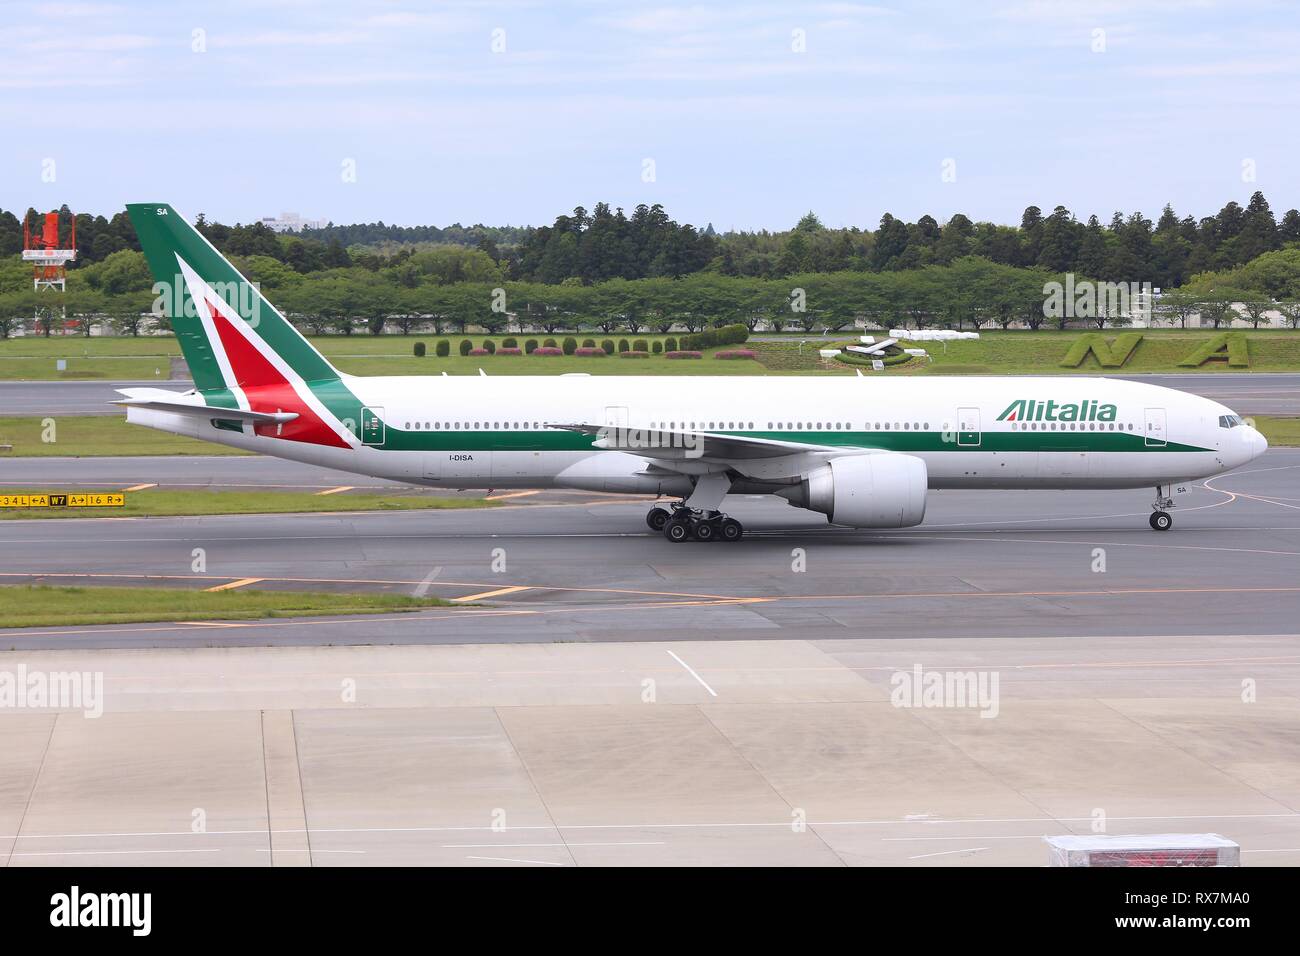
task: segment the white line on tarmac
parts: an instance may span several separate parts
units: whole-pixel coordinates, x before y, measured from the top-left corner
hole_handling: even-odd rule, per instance
[[[965,849],[937,852],[908,857],[909,860],[915,860],[957,854],[971,852],[977,852],[991,849],[988,847],[977,847]]]
[[[670,650],[666,652],[671,656],[695,678],[712,696],[717,697],[717,693],[710,686],[700,675],[680,658],[677,654]]]
[[[892,838],[882,837],[882,842],[908,842],[931,841],[969,841],[973,838],[967,834],[957,836],[911,837]],[[981,836],[974,839],[991,840],[1040,840],[1045,838],[1047,834],[1034,834],[1030,835],[990,836]]]
[[[613,841],[615,842],[555,843],[531,843],[509,844],[494,843],[484,844],[452,844],[442,845],[443,848],[524,848],[562,847],[630,846],[665,845],[664,841]]]
[[[542,865],[557,866],[563,867],[567,864],[554,862],[507,858],[476,856],[467,856],[466,859],[483,860]]]
[[[0,834],[0,840],[22,840],[45,839],[239,835],[257,834],[401,833],[476,832],[492,831],[492,824],[457,826],[325,828],[294,828],[223,830],[209,830],[197,835],[192,830],[55,834]],[[560,826],[549,824],[508,826],[507,831],[625,830],[663,829],[790,828],[790,821],[767,822],[728,822],[694,823],[644,822],[596,824],[567,824]],[[893,819],[809,821],[808,826],[888,826],[905,825],[913,828],[955,824],[974,825],[1017,823],[1049,824],[1093,821],[1092,817],[1043,817],[1029,818],[972,818],[911,820]],[[1300,811],[1272,813],[1179,815],[1173,816],[1110,816],[1111,821],[1199,821],[1300,819]]]
[[[42,857],[96,855],[126,855],[149,854],[202,853],[217,853],[223,851],[218,848],[200,848],[198,849],[152,849],[128,850],[80,851],[15,852],[10,854],[11,857]]]

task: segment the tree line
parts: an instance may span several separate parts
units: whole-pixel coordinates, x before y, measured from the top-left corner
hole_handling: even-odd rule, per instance
[[[269,257],[253,256],[233,260],[288,318],[309,334],[520,332],[692,332],[739,323],[752,331],[837,332],[860,323],[881,327],[1008,327],[1049,328],[1123,326],[1133,317],[1103,303],[1091,316],[1047,318],[1044,306],[1047,285],[1067,278],[1039,267],[1015,267],[968,255],[951,263],[891,272],[802,273],[779,279],[699,273],[680,278],[610,279],[592,285],[514,281],[481,261],[471,277],[448,283],[439,277],[464,268],[446,261],[446,249],[422,254],[429,258],[377,273],[353,265],[304,275]],[[22,288],[0,293],[0,337],[6,337],[33,313],[45,316],[36,331],[49,335],[65,307],[73,330],[88,335],[93,324],[107,323],[120,334],[138,335],[167,325],[149,313],[153,305],[152,280],[140,254],[125,250],[82,270],[82,280],[62,295]],[[1293,324],[1300,323],[1300,246],[1262,255],[1239,269],[1207,274],[1159,298],[1154,320],[1182,326],[1196,313],[1216,327],[1238,316],[1259,324],[1274,308]],[[473,258],[475,250],[461,250],[457,254]]]
[[[353,266],[377,272],[401,266],[408,258],[442,247],[481,252],[506,279],[550,284],[683,276],[703,272],[774,279],[812,272],[891,272],[952,263],[972,254],[1001,265],[1041,268],[1114,281],[1149,282],[1160,288],[1178,288],[1195,274],[1241,266],[1262,254],[1300,240],[1300,212],[1292,208],[1277,219],[1262,192],[1256,191],[1244,207],[1232,200],[1211,216],[1180,215],[1168,204],[1154,222],[1139,212],[1115,214],[1105,223],[1094,214],[1083,221],[1062,205],[1045,214],[1037,205],[1025,208],[1018,226],[973,221],[959,212],[942,224],[929,214],[909,223],[886,212],[875,229],[827,228],[811,211],[789,230],[716,233],[711,224],[702,229],[674,221],[660,205],[639,205],[629,214],[602,201],[590,211],[580,206],[542,227],[434,226],[398,227],[377,223],[326,227],[289,234],[275,232],[262,223],[229,226],[198,216],[197,227],[221,250],[231,256],[267,256],[302,274]],[[140,248],[125,212],[106,217],[81,213],[76,216],[81,266],[101,262],[116,251]],[[18,254],[22,240],[22,220],[11,211],[0,210],[0,257]],[[73,215],[65,206],[59,213],[65,234]]]
[[[1044,285],[1070,274],[1094,280],[1148,282],[1165,290],[1157,317],[1184,324],[1197,313],[1215,326],[1234,317],[1234,303],[1245,303],[1245,317],[1258,323],[1274,308],[1289,318],[1291,304],[1300,299],[1300,213],[1290,210],[1279,223],[1258,191],[1245,208],[1229,202],[1217,215],[1196,221],[1167,208],[1155,224],[1137,214],[1081,224],[1062,206],[1046,217],[1034,206],[1026,210],[1019,228],[973,222],[958,214],[942,227],[929,216],[909,224],[885,214],[878,230],[828,229],[810,212],[788,233],[723,233],[676,224],[659,206],[639,206],[630,217],[604,203],[557,218],[553,226],[507,231],[452,226],[436,235],[465,241],[426,242],[416,230],[406,244],[380,247],[343,244],[348,235],[399,244],[406,227],[328,227],[305,234],[278,234],[262,224],[228,226],[199,217],[197,227],[281,308],[314,334],[517,327],[545,330],[696,329],[734,322],[765,329],[838,330],[860,319],[879,324],[1053,324],[1043,316]],[[105,320],[132,335],[149,328],[152,280],[127,217],[76,216],[80,254],[65,296],[31,293],[31,269],[20,262],[21,219],[0,210],[0,336],[43,307],[52,314],[65,308],[86,327]],[[1123,324],[1125,317],[1110,310],[1090,319],[1100,326]]]

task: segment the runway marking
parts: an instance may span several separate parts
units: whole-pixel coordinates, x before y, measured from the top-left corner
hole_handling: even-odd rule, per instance
[[[154,837],[201,837],[282,834],[455,833],[499,832],[490,824],[456,826],[295,828],[210,830],[197,834],[190,830],[51,834],[0,834],[0,840],[85,839]],[[706,829],[778,828],[790,830],[790,820],[757,822],[726,821],[695,823],[647,822],[584,824],[542,824],[509,826],[506,831]],[[807,826],[905,826],[910,828],[955,825],[978,825],[1019,823],[1046,824],[1091,823],[1094,817],[1042,816],[1030,818],[967,818],[914,820],[896,819],[809,821]],[[1300,819],[1300,811],[1270,813],[1176,815],[1172,816],[1109,816],[1110,820],[1142,822]],[[1033,836],[999,837],[951,837],[951,839],[1038,839],[1040,834]],[[903,838],[881,838],[895,843]]]
[[[666,652],[692,675],[713,697],[719,696],[701,676],[675,653],[671,649]]]
[[[355,486],[336,486],[338,487],[329,488],[315,493],[315,496],[327,496],[347,491],[354,490]]]
[[[127,855],[150,854],[203,853],[218,853],[223,851],[219,848],[197,848],[193,849],[146,849],[138,850],[66,851],[22,852],[11,853],[10,857],[45,857],[68,856],[97,855]]]
[[[468,602],[511,594],[532,589],[532,586],[509,586],[474,594],[451,599],[455,602]]]
[[[251,625],[245,623],[233,622],[201,621],[184,621],[182,622],[174,622],[178,625],[192,625],[198,627],[229,628],[246,627]]]
[[[909,857],[908,860],[915,860],[943,856],[971,852],[977,852],[990,849],[990,847],[976,847],[968,849],[945,851],[923,854]]]
[[[436,565],[415,588],[412,593],[412,597],[421,598],[425,597],[435,578],[440,574],[442,567]]]
[[[212,575],[133,574],[121,572],[28,572],[0,572],[0,577],[97,578],[137,580],[182,580],[186,581],[225,580],[225,576]],[[656,597],[674,597],[724,601],[743,600],[758,600],[758,598],[739,598],[734,596],[688,592],[669,592],[620,588],[576,587],[529,585],[530,589],[572,593],[604,593]],[[403,579],[263,577],[263,581],[296,584],[345,584],[414,586],[422,582]],[[456,587],[491,587],[485,582],[464,582],[442,581],[441,585]]]
[[[207,593],[233,590],[264,581],[264,578],[256,577],[247,577],[204,589]]]
[[[881,837],[882,842],[913,842],[936,841],[967,841],[974,839],[968,835],[956,835],[954,836],[888,837]],[[1041,834],[1025,835],[986,835],[973,838],[982,840],[1040,840],[1045,838],[1046,834]]]
[[[516,498],[532,496],[541,493],[540,490],[526,490],[485,497],[484,500],[491,501],[504,500]]]
[[[665,841],[606,841],[604,842],[583,842],[573,843],[559,842],[507,844],[499,843],[477,844],[445,844],[440,848],[494,848],[498,849],[513,848],[559,848],[575,846],[582,847],[665,845]]]
[[[158,487],[158,483],[142,483],[123,489],[124,492],[134,492],[148,489]]]
[[[529,860],[510,858],[476,856],[468,855],[466,859],[494,861],[555,866],[563,867],[568,864],[556,862]]]
[[[1121,542],[1103,540],[1091,542],[1109,547],[1121,547],[1172,550],[1206,551],[1300,557],[1300,552],[1260,549],[1134,542],[1125,541]],[[896,539],[916,538],[934,540],[950,540],[964,543],[981,542],[1008,543],[1010,539],[993,537],[971,537],[953,538],[921,532],[890,536]],[[1018,537],[1013,540],[1018,544],[1025,543],[1078,546],[1080,541],[1070,540],[1026,538]],[[975,532],[972,534],[988,534],[988,532]]]
[[[1081,597],[1162,594],[1238,593],[1276,592],[1287,593],[1300,592],[1300,587],[1221,587],[1199,588],[1148,588],[1060,591],[1004,591],[931,592],[835,595],[796,595],[774,596],[768,599],[774,601],[797,600],[867,600],[904,599],[992,597],[1012,598],[1021,597]]]
[[[407,620],[433,621],[454,619],[462,625],[467,621],[499,616],[591,613],[700,607],[714,607],[790,601],[811,601],[884,600],[938,598],[1106,597],[1159,594],[1298,593],[1300,587],[1272,587],[1250,588],[1221,587],[1217,588],[1164,588],[1100,590],[1096,591],[952,592],[828,595],[777,595],[764,597],[720,598],[710,601],[652,602],[634,604],[570,604],[531,608],[483,608],[468,612],[455,610],[445,613],[413,611],[398,615],[366,615],[365,623],[386,623]],[[175,630],[177,626],[196,622],[177,622],[170,624],[149,622],[149,626],[94,625],[78,628],[49,629],[27,628],[0,631],[0,637],[30,637],[143,633]],[[310,617],[226,624],[211,621],[207,626],[265,628],[326,625],[356,623],[354,615]],[[1,576],[42,577],[30,574]]]
[[[1097,667],[1198,666],[1252,663],[1269,663],[1286,664],[1300,662],[1300,658],[1276,657],[1248,657],[1242,658],[1187,660],[1112,662],[1069,662],[1007,665],[1017,669],[1027,670],[1034,669],[1084,668]]]

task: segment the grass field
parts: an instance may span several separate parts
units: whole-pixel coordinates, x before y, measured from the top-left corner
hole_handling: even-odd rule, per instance
[[[623,359],[612,356],[601,358],[586,358],[571,356],[530,357],[526,356],[427,357],[418,359],[411,355],[360,357],[331,357],[334,364],[342,371],[357,375],[440,375],[444,372],[450,375],[477,375],[481,368],[488,376],[509,375],[551,375],[584,371],[592,375],[750,375],[763,374],[768,370],[755,360],[719,360],[711,358],[711,349],[700,359],[667,359],[660,357],[640,359]]]
[[[927,364],[914,362],[897,370],[946,374],[1006,374],[1031,372],[1037,374],[1081,374],[1104,372],[1140,372],[1221,373],[1230,372],[1225,362],[1208,362],[1198,368],[1183,368],[1177,364],[1214,333],[1210,331],[1143,330],[1143,337],[1126,364],[1120,369],[1103,369],[1091,353],[1078,368],[1063,368],[1058,364],[1080,332],[981,332],[981,339],[943,343],[916,343],[929,351],[932,360]],[[1246,331],[1252,371],[1300,371],[1300,333],[1290,330],[1269,330],[1260,332]],[[1123,330],[1105,332],[1106,339],[1111,340]]]
[[[245,455],[249,452],[125,423],[124,411],[119,415],[93,416],[58,416],[53,419],[53,441],[43,440],[50,435],[42,417],[0,417],[0,444],[12,444],[12,450],[0,454],[0,462],[5,457],[187,455]]]
[[[0,627],[9,628],[164,621],[241,620],[321,615],[397,613],[450,605],[438,598],[385,594],[264,591],[241,589],[216,592],[175,588],[8,586],[0,586]]]
[[[497,503],[480,498],[437,497],[412,489],[411,494],[379,494],[367,492],[339,493],[324,496],[309,492],[263,491],[222,491],[150,489],[126,494],[126,504],[120,507],[56,507],[22,508],[0,507],[0,520],[144,516],[186,516],[232,514],[279,514],[283,513],[469,509],[494,507]],[[88,489],[62,489],[53,481],[50,486],[39,488],[0,488],[0,496],[53,492],[122,491],[118,488]]]
[[[753,341],[746,346],[758,353],[758,361],[723,361],[712,358],[712,349],[700,360],[641,359],[520,356],[459,356],[458,345],[463,337],[481,346],[485,335],[447,336],[453,354],[443,359],[433,355],[437,337],[428,335],[332,336],[313,338],[312,342],[343,371],[358,375],[476,375],[480,368],[489,375],[543,375],[577,372],[605,375],[855,374],[854,368],[838,363],[821,363],[817,349],[856,339],[857,332],[847,331],[828,336],[795,334]],[[167,379],[171,357],[178,354],[177,342],[169,337],[118,338],[114,337],[27,337],[0,342],[0,379]],[[916,344],[929,350],[930,360],[915,360],[878,374],[1077,374],[1103,371],[1092,355],[1078,368],[1062,368],[1059,363],[1077,337],[1090,330],[1066,331],[982,331],[980,340]],[[1209,362],[1196,369],[1179,368],[1178,363],[1215,332],[1211,330],[1143,329],[1143,338],[1124,367],[1105,371],[1229,373],[1225,362]],[[1253,371],[1300,371],[1300,330],[1243,330],[1248,339]],[[576,336],[580,341],[587,338],[662,341],[663,336],[595,333]],[[417,359],[411,351],[417,341],[424,342],[429,354]],[[62,373],[54,371],[55,358],[68,358],[70,368]],[[564,337],[514,334],[520,340]],[[1111,330],[1104,333],[1109,340],[1124,330]]]
[[[109,356],[67,356],[60,354],[58,358],[67,358],[67,368],[63,371],[56,370],[55,357],[44,358],[27,356],[12,356],[0,354],[0,380],[47,381],[67,380],[72,381],[97,380],[124,381],[131,380],[136,381],[152,379],[162,382],[167,380],[170,372],[170,357]]]
[[[1300,446],[1300,418],[1292,417],[1254,416],[1252,419],[1256,428],[1260,431],[1273,447]]]

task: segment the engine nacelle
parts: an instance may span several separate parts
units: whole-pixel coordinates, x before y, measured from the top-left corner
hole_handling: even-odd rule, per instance
[[[800,507],[826,514],[831,523],[860,528],[899,528],[918,525],[924,518],[928,477],[925,462],[918,457],[894,453],[878,453],[837,457],[813,471],[797,486],[778,493]]]

